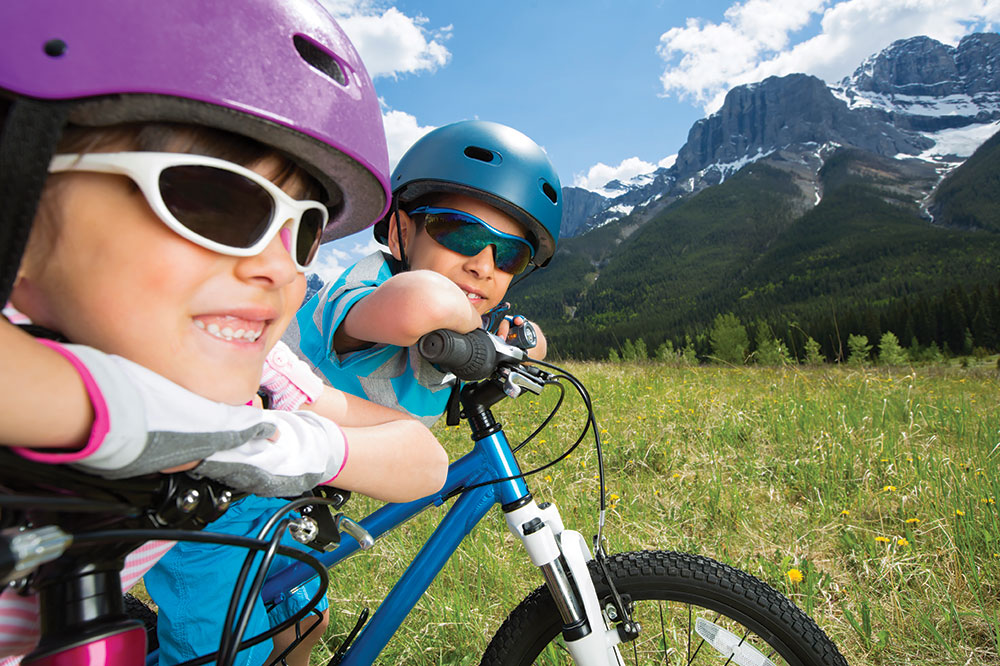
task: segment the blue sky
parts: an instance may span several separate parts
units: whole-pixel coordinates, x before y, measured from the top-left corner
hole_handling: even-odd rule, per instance
[[[772,76],[804,71],[831,82],[850,74],[865,58],[898,39],[924,34],[952,45],[968,33],[1000,26],[999,0],[701,0],[573,0],[322,0],[338,19],[362,55],[381,98],[392,166],[412,142],[433,128],[462,119],[481,118],[518,127],[546,149],[563,183],[597,190],[610,179],[630,177],[670,163],[694,121],[717,110],[730,87]],[[372,248],[367,232],[325,246],[317,272],[329,279]]]

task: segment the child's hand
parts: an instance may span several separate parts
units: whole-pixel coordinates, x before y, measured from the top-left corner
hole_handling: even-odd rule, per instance
[[[538,360],[543,360],[547,352],[547,342],[539,326],[535,323],[531,322],[521,315],[517,315],[510,318],[505,318],[500,324],[497,331],[497,335],[506,341],[511,332],[511,327],[521,326],[525,324],[530,324],[534,329],[536,340],[535,346],[526,350],[529,357]]]

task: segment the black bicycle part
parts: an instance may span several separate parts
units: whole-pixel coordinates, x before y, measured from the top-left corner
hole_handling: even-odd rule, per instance
[[[497,365],[497,351],[490,334],[482,329],[476,329],[466,335],[443,329],[424,334],[417,343],[418,351],[426,360],[444,370],[450,372],[463,381],[474,381],[486,379],[492,375]]]
[[[622,648],[627,663],[711,664],[766,663],[764,657],[776,666],[848,666],[842,655],[815,622],[770,586],[748,574],[702,556],[663,551],[644,551],[617,554],[608,558],[607,565],[625,602],[644,627],[639,639]],[[490,643],[481,661],[484,666],[528,666],[544,653],[546,663],[568,663],[568,654],[560,643],[561,617],[546,586],[538,587],[512,611]],[[602,607],[613,622],[617,620],[606,579],[596,562],[591,561],[590,572]],[[725,644],[751,658],[740,661],[712,646]],[[682,605],[680,614],[671,615],[673,605]]]
[[[348,649],[363,627],[369,616],[369,608],[364,606],[352,630],[350,631],[329,661],[327,666],[335,666],[341,662]]]
[[[333,511],[339,509],[347,502],[351,495],[350,491],[343,490],[327,486],[320,486],[302,495],[306,497],[321,497],[328,501],[311,503],[301,507],[299,510],[302,515],[314,521],[318,529],[316,536],[305,545],[321,552],[327,552],[338,546],[340,542],[340,533]]]

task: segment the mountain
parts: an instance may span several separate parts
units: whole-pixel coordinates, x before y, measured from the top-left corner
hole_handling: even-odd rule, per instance
[[[610,183],[603,189],[613,197],[564,188],[567,230],[582,230],[563,241],[550,266],[511,290],[511,301],[541,324],[558,355],[598,358],[641,336],[651,350],[666,341],[693,345],[701,355],[710,353],[706,333],[716,315],[727,312],[783,338],[790,349],[801,350],[807,336],[818,340],[829,359],[841,355],[848,334],[864,333],[873,344],[890,329],[906,344],[939,345],[958,353],[977,347],[1000,349],[1000,139],[992,136],[1000,126],[1000,35],[978,33],[951,47],[922,36],[893,43],[835,86],[799,73],[732,89],[718,112],[695,123],[673,166],[625,183]]]
[[[695,123],[673,166],[644,176],[629,184],[610,183],[603,189],[617,192],[598,211],[573,207],[564,211],[565,236],[573,236],[630,214],[641,224],[669,203],[718,184],[750,162],[765,160],[793,175],[804,195],[817,203],[822,193],[817,175],[826,157],[839,147],[858,148],[889,159],[912,158],[934,184],[998,129],[1000,117],[1000,34],[980,33],[967,36],[955,48],[923,36],[899,41],[863,62],[852,75],[831,86],[812,76],[794,73],[731,89],[719,111]],[[914,196],[925,197],[931,192],[927,188]]]

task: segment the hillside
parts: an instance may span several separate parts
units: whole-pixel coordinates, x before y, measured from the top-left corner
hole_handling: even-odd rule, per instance
[[[733,311],[746,323],[763,320],[794,349],[802,349],[802,332],[820,341],[829,358],[835,357],[848,333],[863,333],[876,340],[884,330],[892,330],[907,344],[914,335],[923,346],[933,342],[961,352],[978,307],[987,305],[979,290],[996,290],[1000,281],[1000,234],[991,230],[990,221],[977,218],[960,228],[929,223],[912,197],[913,165],[857,150],[841,150],[829,157],[819,173],[822,201],[801,214],[803,194],[791,173],[766,162],[751,164],[723,183],[676,203],[639,227],[627,217],[563,243],[552,265],[511,290],[511,299],[520,310],[539,320],[557,354],[585,358],[603,357],[629,339],[643,338],[651,350],[667,339],[680,346],[688,335],[706,354],[704,334],[717,314]],[[954,209],[956,182],[979,197],[977,210],[994,211],[999,190],[992,184],[996,171],[983,166],[992,149],[984,145],[985,155],[956,170],[937,189],[951,198],[946,210]],[[994,346],[999,342],[987,331],[973,345]],[[945,311],[965,299],[961,314]],[[1000,311],[982,315],[1000,320]]]

